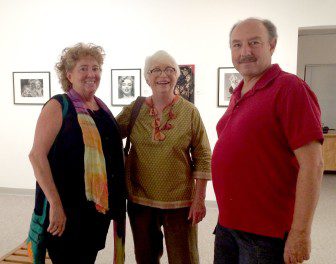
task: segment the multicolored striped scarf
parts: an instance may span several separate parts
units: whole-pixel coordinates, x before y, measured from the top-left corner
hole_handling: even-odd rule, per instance
[[[90,115],[86,107],[79,94],[72,88],[67,93],[75,108],[76,109],[78,121],[82,131],[83,139],[85,148],[84,153],[85,187],[86,197],[88,201],[94,201],[97,211],[104,214],[109,210],[108,199],[107,175],[104,155],[103,153],[101,140],[99,132],[93,119]],[[123,264],[125,260],[125,221],[126,215],[125,214],[119,219],[114,221],[114,255],[113,264]],[[102,100],[96,97],[93,97],[101,109],[102,108],[113,120],[114,118],[111,112]]]
[[[94,201],[97,211],[104,214],[109,210],[108,199],[108,191],[106,167],[105,162],[100,135],[93,118],[91,117],[80,96],[74,89],[70,89],[67,93],[73,104],[76,110],[78,121],[82,131],[83,139],[85,148],[84,153],[84,168],[85,190],[87,201]],[[101,108],[112,116],[111,112],[103,102],[98,98],[94,97],[95,100]]]
[[[67,94],[76,109],[78,121],[81,127],[85,149],[84,157],[85,177],[85,188],[87,200],[95,202],[97,211],[105,214],[109,210],[108,201],[108,195],[107,178],[105,160],[102,149],[102,145],[100,135],[94,121],[87,110],[80,96],[74,89],[70,89]],[[47,231],[47,227],[49,223],[47,215],[47,200],[45,197],[42,215],[37,215],[33,213],[29,232],[29,236],[26,241],[27,245],[28,254],[33,264],[45,264],[46,247],[45,238]],[[125,233],[126,213],[122,210],[119,216],[115,219],[113,224],[114,234],[114,253],[113,264],[125,264]],[[113,120],[114,118],[112,114],[108,108],[99,98],[95,97],[97,103]],[[64,95],[63,104],[66,97]]]

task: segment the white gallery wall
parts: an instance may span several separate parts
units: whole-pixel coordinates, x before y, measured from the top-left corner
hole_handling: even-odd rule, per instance
[[[237,20],[252,16],[271,19],[278,26],[279,42],[272,61],[279,63],[284,70],[295,73],[297,64],[298,27],[336,25],[336,0],[286,0],[280,1],[258,0],[251,1],[243,0],[230,1],[224,0],[121,0],[98,0],[94,1],[78,0],[0,0],[0,85],[1,92],[0,101],[1,119],[0,142],[0,187],[31,189],[35,187],[35,179],[27,156],[32,145],[35,125],[42,107],[34,105],[14,105],[12,72],[21,71],[51,71],[51,91],[53,95],[61,92],[54,68],[62,49],[78,42],[90,42],[103,46],[107,54],[103,68],[103,76],[97,95],[107,103],[116,116],[122,108],[111,106],[111,69],[142,68],[146,56],[160,49],[165,49],[173,55],[179,64],[195,64],[195,104],[199,109],[207,130],[210,141],[213,149],[217,138],[215,127],[226,108],[217,108],[217,67],[231,67],[228,33],[231,27]],[[209,183],[207,199],[214,200],[213,185]],[[142,79],[142,88],[145,93],[149,89]]]

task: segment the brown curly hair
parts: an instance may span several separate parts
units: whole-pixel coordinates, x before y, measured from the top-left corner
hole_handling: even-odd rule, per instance
[[[102,47],[91,43],[85,44],[87,43],[78,43],[71,47],[65,48],[62,52],[60,60],[55,66],[56,71],[63,90],[68,91],[71,86],[71,84],[67,77],[67,73],[71,71],[75,66],[78,61],[79,60],[85,57],[90,56],[96,60],[100,67],[102,66],[104,59],[105,53]]]

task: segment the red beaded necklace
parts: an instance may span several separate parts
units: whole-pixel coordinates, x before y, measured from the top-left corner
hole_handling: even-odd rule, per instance
[[[165,106],[163,110],[169,107],[168,117],[167,120],[164,125],[161,126],[161,120],[159,116],[158,115],[158,110],[155,108],[152,97],[150,98],[149,107],[150,107],[149,111],[149,115],[154,117],[154,119],[151,125],[153,129],[153,139],[157,141],[161,141],[165,140],[166,136],[162,133],[162,131],[167,130],[169,130],[173,128],[173,126],[170,122],[171,120],[176,118],[176,116],[173,112],[173,107],[178,98],[176,95],[173,100],[166,106]]]

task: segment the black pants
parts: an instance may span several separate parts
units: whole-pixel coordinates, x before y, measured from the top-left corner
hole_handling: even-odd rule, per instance
[[[53,264],[94,264],[98,253],[98,250],[94,250],[92,249],[90,250],[76,247],[76,246],[65,248],[67,247],[59,247],[53,246],[48,248],[48,250],[49,256]]]
[[[110,223],[110,218],[104,214],[98,213],[93,206],[85,208],[65,208],[65,212],[67,219],[65,230],[61,237],[53,236],[50,234],[47,235],[47,249],[53,264],[94,264],[98,251],[104,248],[106,237]]]

